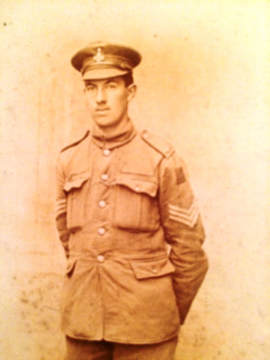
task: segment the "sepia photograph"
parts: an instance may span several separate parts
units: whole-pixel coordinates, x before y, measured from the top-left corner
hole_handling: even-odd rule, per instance
[[[270,246],[269,238],[270,74],[270,2],[266,0],[148,0],[2,0],[0,4],[0,100],[1,104],[0,129],[0,266],[1,270],[0,325],[0,358],[4,360],[252,360],[268,360],[270,353]]]

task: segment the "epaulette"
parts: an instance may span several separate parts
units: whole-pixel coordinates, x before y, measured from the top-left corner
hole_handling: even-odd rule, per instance
[[[163,138],[149,132],[147,131],[149,130],[144,130],[141,132],[141,136],[144,141],[153,148],[167,158],[168,157],[174,152],[174,149],[171,144],[170,144],[163,139]]]
[[[76,141],[68,145],[63,148],[62,148],[60,152],[63,152],[68,149],[74,146],[75,146],[81,142],[87,137],[88,137],[88,136],[90,132],[91,131],[87,130],[83,137]]]

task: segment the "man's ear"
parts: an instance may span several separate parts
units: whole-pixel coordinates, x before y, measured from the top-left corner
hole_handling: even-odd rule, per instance
[[[130,84],[127,88],[128,94],[128,101],[131,101],[133,99],[135,95],[137,90],[137,86],[133,83],[134,84]]]

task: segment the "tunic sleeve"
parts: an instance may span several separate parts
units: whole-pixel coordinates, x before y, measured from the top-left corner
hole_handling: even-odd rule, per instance
[[[69,255],[68,243],[69,237],[69,232],[67,228],[66,216],[67,212],[67,201],[66,194],[64,190],[65,175],[63,169],[60,156],[59,156],[57,161],[56,170],[56,227],[58,232],[59,238],[64,248],[67,258]]]
[[[208,269],[208,261],[202,246],[205,236],[203,227],[197,204],[190,185],[183,161],[174,153],[168,157],[163,159],[160,165],[160,193],[159,197],[161,218],[166,240],[171,247],[169,257],[175,268],[173,280],[174,286],[181,322],[183,324],[192,303]]]

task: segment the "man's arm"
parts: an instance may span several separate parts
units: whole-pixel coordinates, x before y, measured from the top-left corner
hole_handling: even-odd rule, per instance
[[[69,236],[69,232],[67,228],[66,213],[67,215],[67,201],[66,194],[64,190],[65,175],[63,169],[60,156],[57,161],[56,172],[56,225],[59,236],[65,251],[66,257],[70,256],[69,255],[69,249],[68,244]]]
[[[184,167],[182,160],[174,153],[163,159],[160,165],[160,209],[166,240],[170,244],[171,248],[169,257],[175,267],[175,272],[173,280],[181,322],[183,324],[191,305],[208,269],[208,262],[202,246],[205,236],[204,231],[199,213]]]

